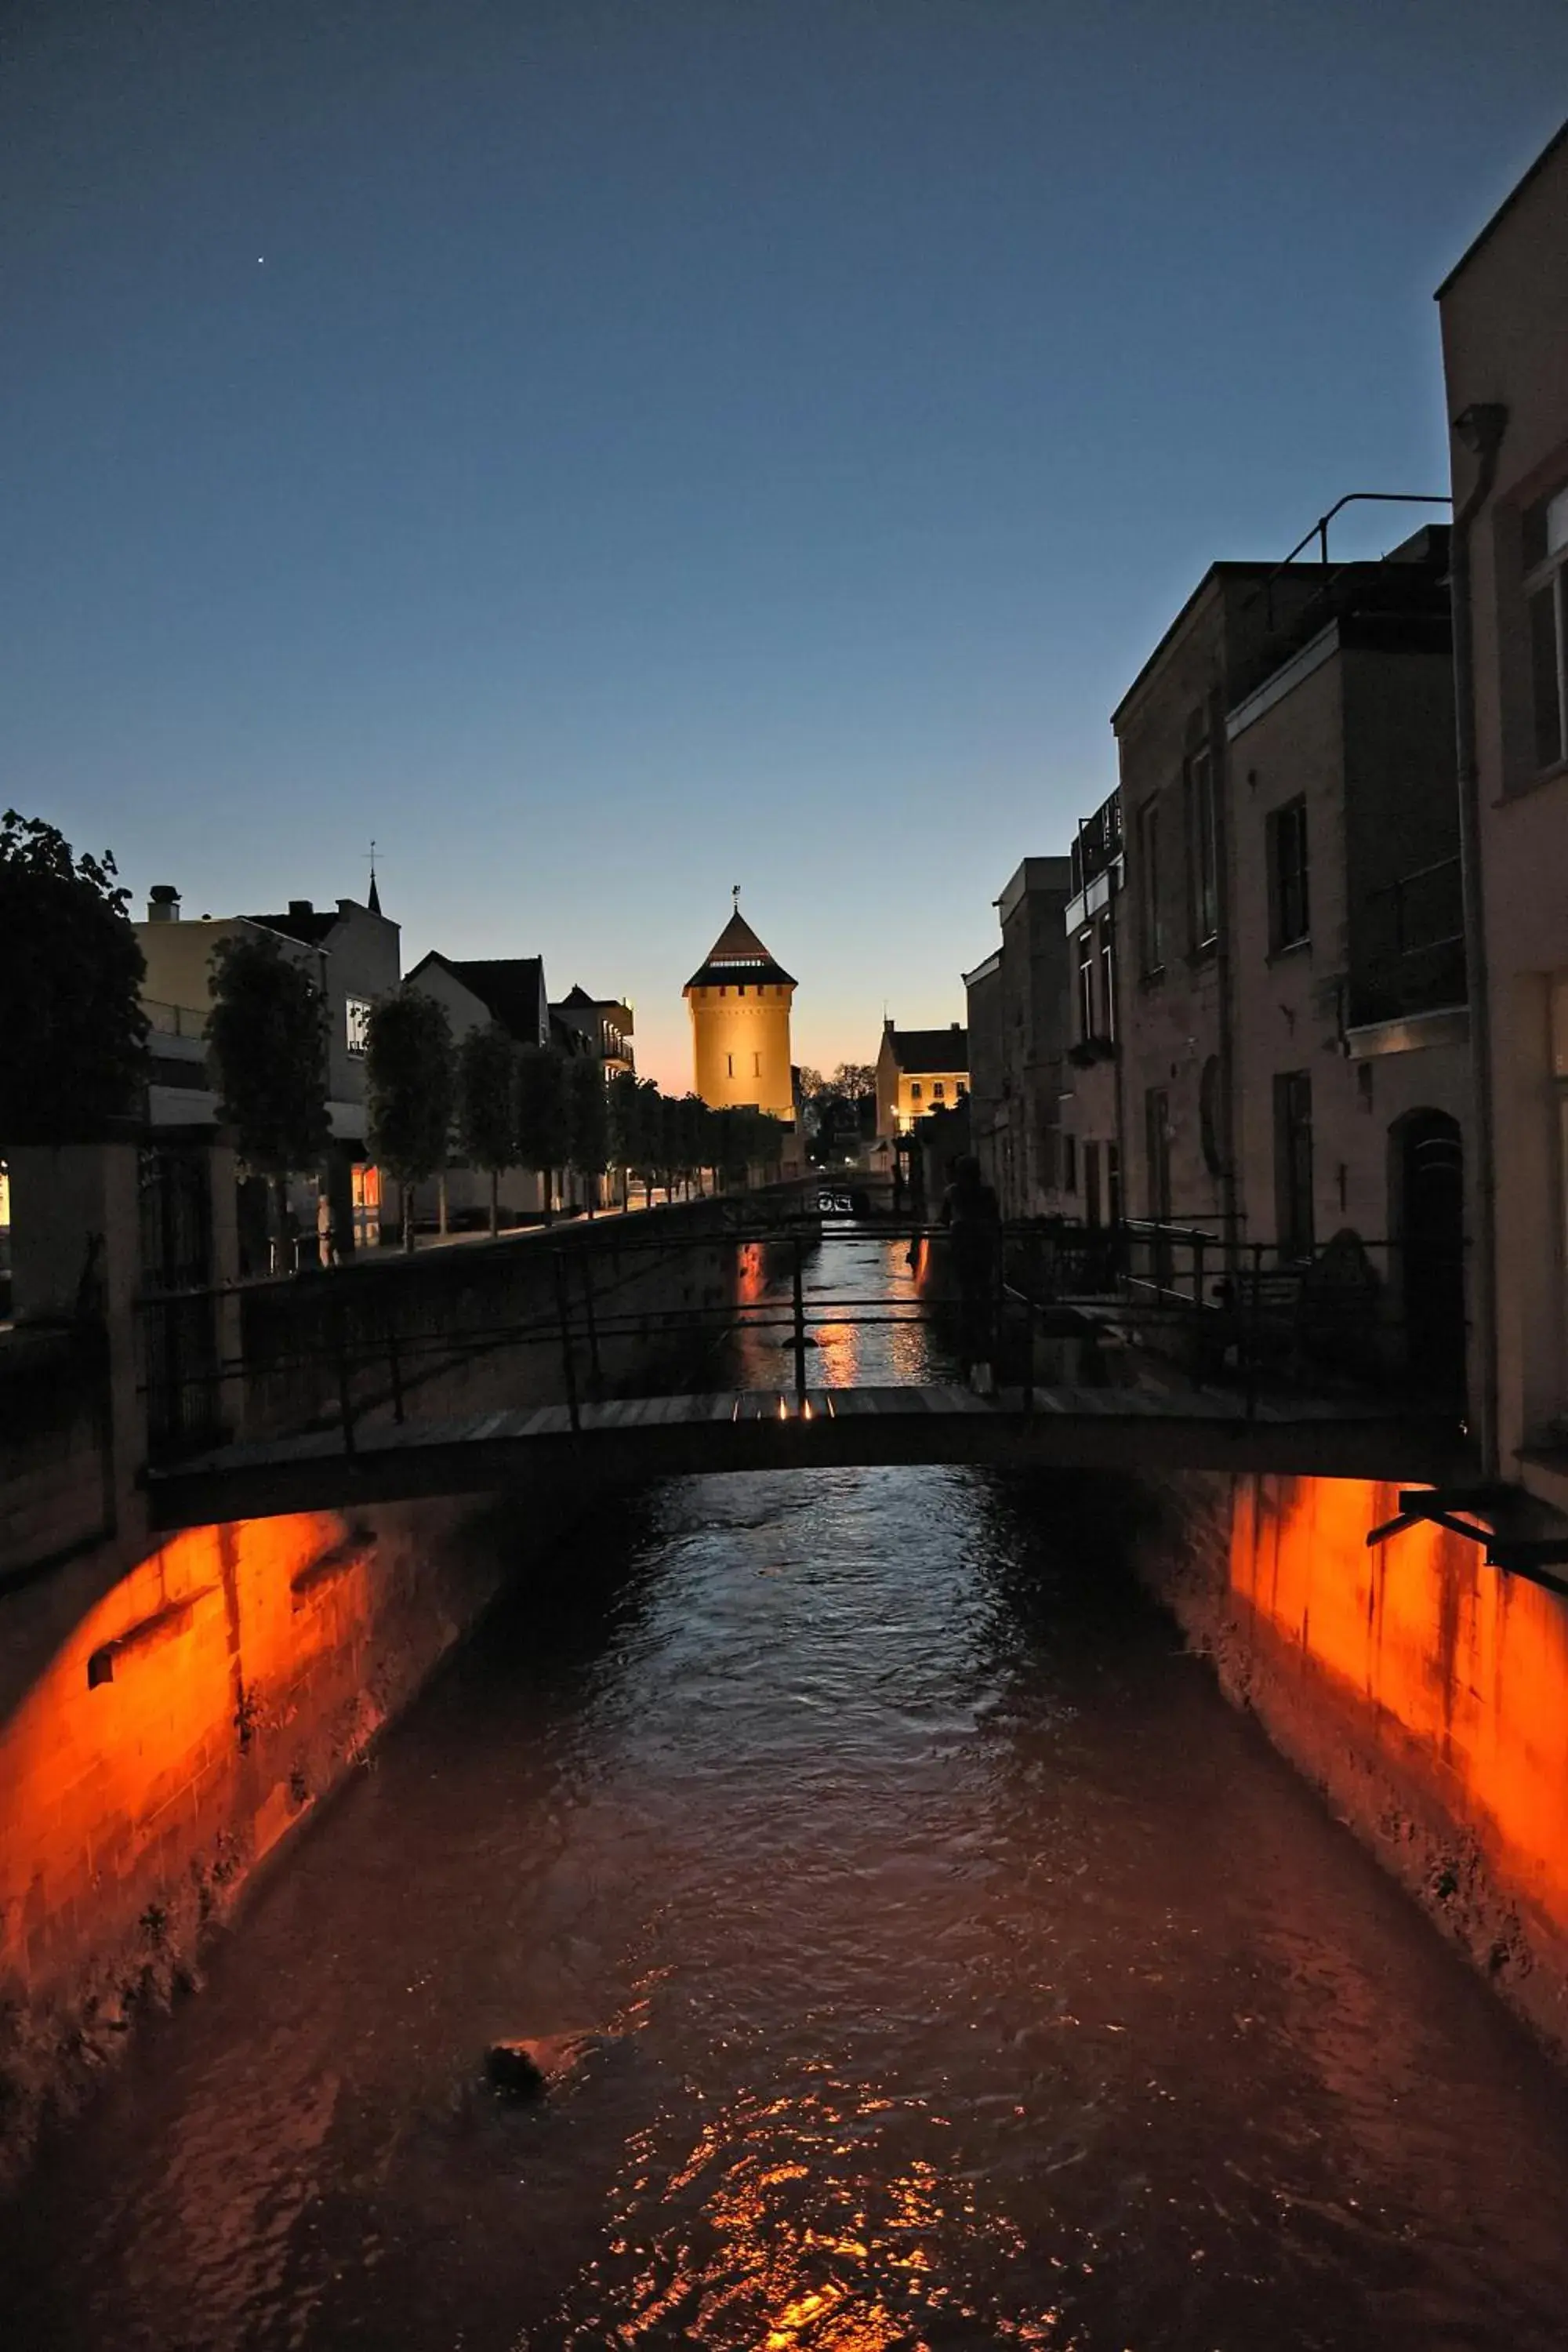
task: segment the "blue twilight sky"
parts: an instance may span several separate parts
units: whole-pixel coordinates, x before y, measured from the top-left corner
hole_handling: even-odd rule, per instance
[[[959,972],[994,943],[992,901],[1022,856],[1057,853],[1115,780],[1109,711],[1212,558],[1279,555],[1344,489],[1447,486],[1434,285],[1556,127],[1568,89],[1564,0],[7,0],[0,15],[0,796],[118,856],[134,892],[172,880],[193,915],[363,892],[370,836],[406,956],[543,951],[553,993],[576,982],[636,1001],[644,1067],[673,1086],[689,1071],[680,986],[726,919],[732,880],[762,936],[798,976],[796,1056],[869,1058],[885,1003],[910,1024],[961,1015]],[[1346,530],[1344,551],[1393,543],[1404,517]]]

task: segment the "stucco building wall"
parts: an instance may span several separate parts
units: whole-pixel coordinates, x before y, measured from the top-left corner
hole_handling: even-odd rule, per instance
[[[1123,1186],[1127,1213],[1142,1219],[1164,1209],[1174,1221],[1218,1230],[1235,1212],[1226,1174],[1233,1168],[1234,1075],[1226,997],[1236,854],[1231,839],[1237,792],[1226,739],[1224,714],[1265,668],[1324,576],[1317,564],[1295,564],[1285,577],[1271,578],[1272,565],[1226,562],[1212,566],[1115,711],[1127,884],[1118,922],[1123,954],[1119,978]],[[1197,875],[1194,773],[1204,759],[1212,772],[1217,923],[1213,939],[1202,937]],[[1151,1123],[1153,1094],[1163,1094],[1168,1199],[1160,1202]],[[1209,1082],[1215,1115],[1205,1123],[1201,1102],[1205,1066],[1213,1060],[1219,1075]],[[1151,866],[1149,813],[1156,814],[1159,845]]]
[[[1373,1052],[1353,1034],[1358,1019],[1391,1012],[1397,978],[1380,977],[1378,912],[1401,878],[1455,853],[1458,835],[1449,666],[1443,650],[1373,651],[1343,643],[1333,623],[1289,671],[1285,691],[1265,690],[1232,715],[1237,1095],[1240,1199],[1247,1241],[1279,1241],[1274,1079],[1299,1071],[1311,1082],[1313,1233],[1319,1244],[1347,1226],[1371,1243],[1396,1237],[1401,1224],[1397,1147],[1389,1131],[1426,1106],[1453,1117],[1473,1151],[1464,1020],[1406,1024],[1407,1049]],[[1310,929],[1305,940],[1278,948],[1271,942],[1269,822],[1296,800],[1305,801]],[[1400,1268],[1377,1251],[1378,1271],[1397,1286]],[[1410,958],[1418,989],[1426,968]]]

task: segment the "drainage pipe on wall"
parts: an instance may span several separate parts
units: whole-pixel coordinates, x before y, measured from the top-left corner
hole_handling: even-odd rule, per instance
[[[1499,1352],[1496,1284],[1496,1205],[1493,1062],[1481,864],[1481,840],[1472,621],[1471,528],[1492,490],[1509,411],[1500,404],[1479,402],[1452,420],[1456,435],[1479,461],[1476,481],[1453,518],[1450,560],[1451,617],[1463,913],[1474,1097],[1476,1230],[1471,1258],[1478,1388],[1476,1414],[1483,1478],[1494,1481],[1500,1474],[1499,1442]]]

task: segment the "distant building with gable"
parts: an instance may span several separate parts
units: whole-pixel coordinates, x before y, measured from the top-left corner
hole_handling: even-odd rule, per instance
[[[956,1021],[946,1029],[898,1029],[890,1019],[885,1020],[877,1065],[877,1133],[883,1139],[909,1134],[918,1120],[937,1108],[952,1108],[969,1094],[969,1040],[966,1027]]]

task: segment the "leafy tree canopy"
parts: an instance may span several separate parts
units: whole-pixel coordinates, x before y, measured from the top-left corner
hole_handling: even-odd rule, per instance
[[[512,1164],[516,1157],[516,1103],[517,1048],[506,1029],[494,1024],[468,1032],[458,1050],[457,1079],[458,1144],[462,1158],[472,1167],[497,1174]]]
[[[544,1175],[566,1164],[569,1148],[565,1070],[563,1057],[549,1047],[525,1047],[519,1055],[518,1069],[517,1118],[517,1157],[521,1164]]]
[[[8,809],[0,820],[0,1144],[83,1141],[101,1133],[107,1122],[134,1110],[136,1089],[144,1076],[147,1023],[140,1002],[144,962],[127,913],[128,893],[116,884],[113,856],[77,856],[56,827]]]
[[[213,1001],[206,1031],[222,1120],[235,1129],[239,1155],[257,1172],[277,1177],[318,1167],[329,1146],[325,999],[307,971],[287,955],[278,937],[264,930],[235,932],[216,949],[212,959]]]
[[[568,1160],[582,1175],[595,1177],[604,1174],[609,1163],[611,1131],[609,1106],[601,1065],[594,1056],[582,1056],[567,1064]]]
[[[404,1187],[411,1186],[434,1175],[445,1163],[454,1108],[454,1057],[450,1028],[444,1007],[421,992],[405,985],[375,1003],[369,1017],[366,1051],[366,1086],[371,1140],[377,1158]]]

